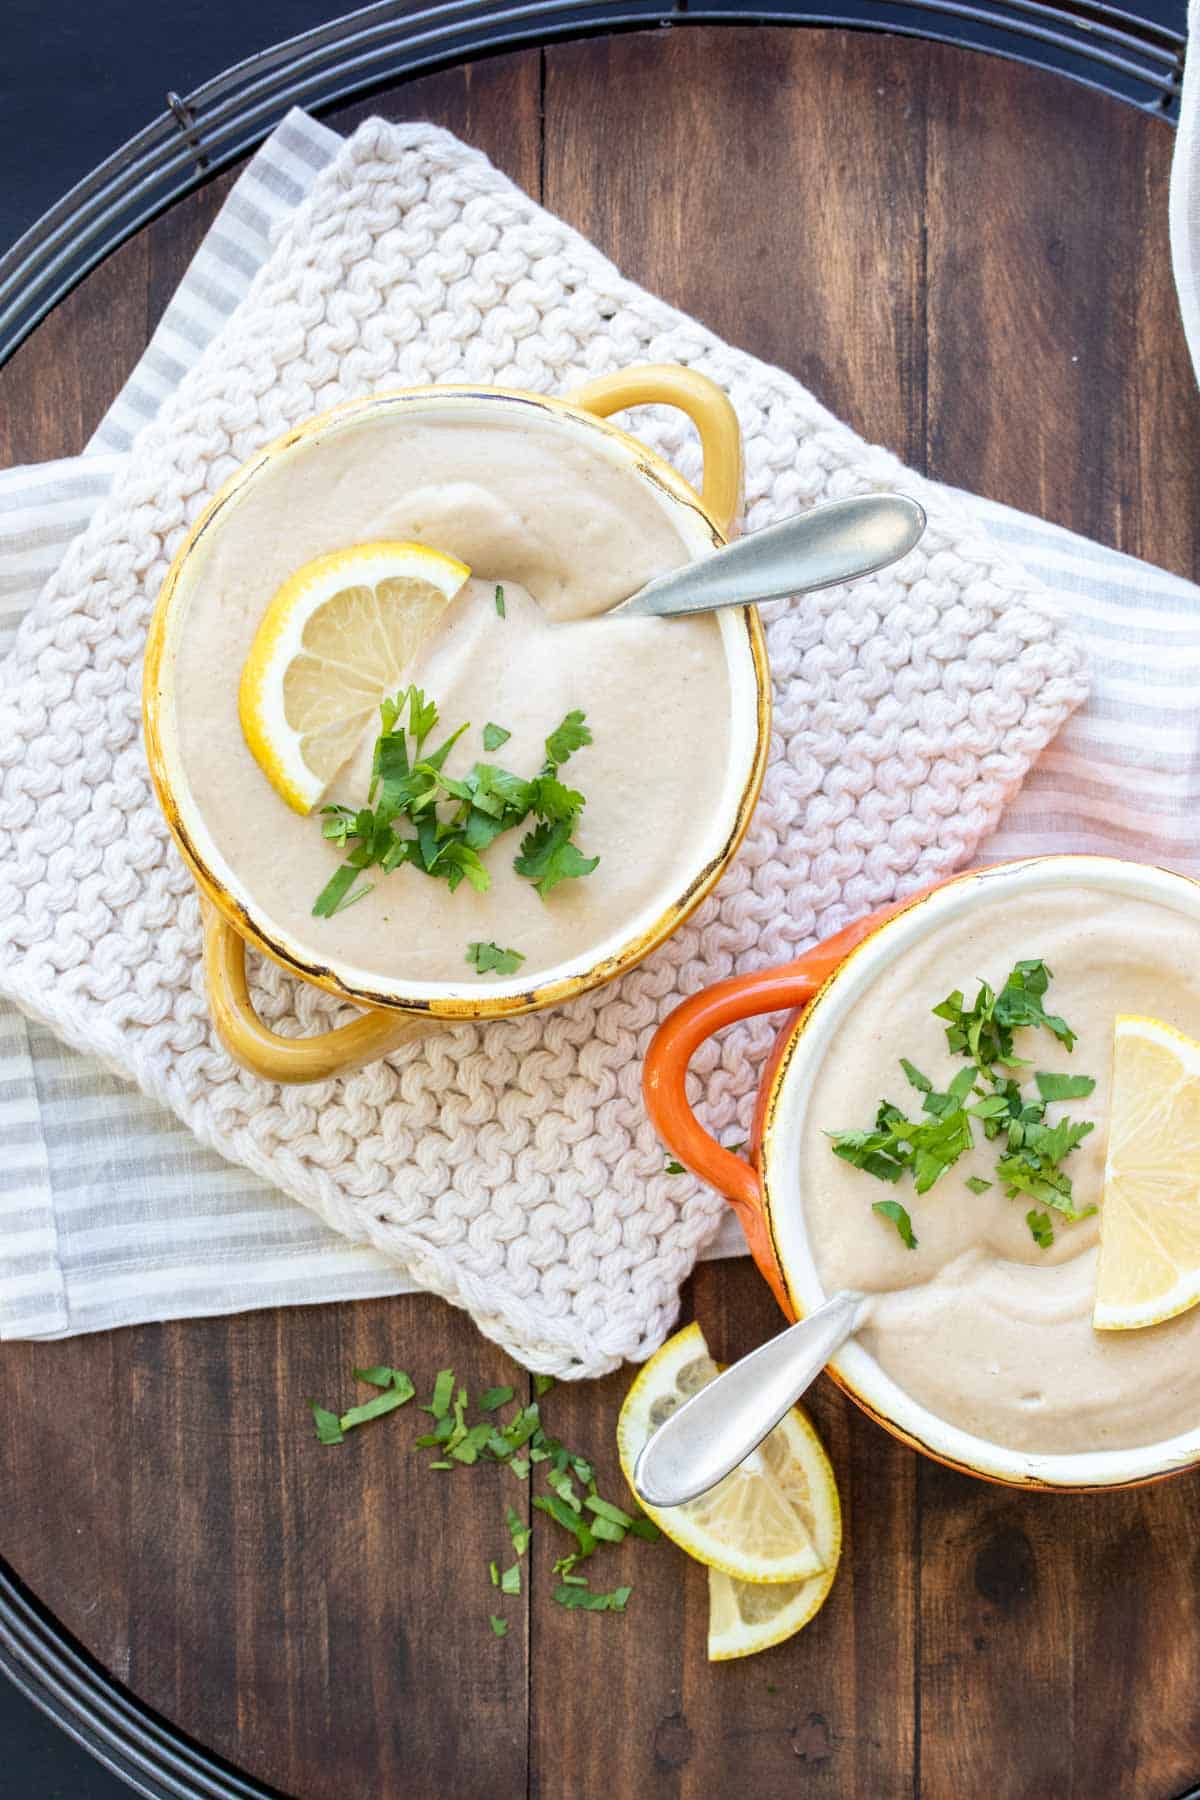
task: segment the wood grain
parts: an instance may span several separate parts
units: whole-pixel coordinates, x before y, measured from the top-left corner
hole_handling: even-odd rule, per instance
[[[415,1297],[137,1329],[0,1352],[0,1549],[75,1634],[141,1696],[204,1742],[299,1800],[537,1795],[542,1800],[834,1797],[1168,1797],[1200,1775],[1200,1595],[1196,1478],[1099,1500],[1026,1496],[972,1482],[911,1455],[824,1383],[811,1404],[837,1470],[847,1530],[843,1569],[825,1610],[799,1638],[761,1659],[713,1668],[705,1662],[706,1578],[667,1544],[612,1552],[605,1578],[635,1583],[626,1617],[566,1615],[550,1600],[557,1533],[539,1516],[522,1598],[497,1604],[485,1568],[508,1549],[503,1506],[531,1497],[499,1469],[432,1474],[408,1446],[420,1425],[411,1408],[328,1450],[314,1443],[304,1399],[350,1401],[352,1364],[394,1360],[423,1382],[452,1365],[470,1388],[527,1379],[450,1308]],[[859,33],[695,28],[560,46],[419,80],[339,116],[429,117],[471,139],[639,279],[761,357],[789,368],[860,429],[935,474],[1044,513],[1191,575],[1198,571],[1200,408],[1174,310],[1166,245],[1167,126],[1107,100],[989,57]],[[0,374],[0,456],[12,462],[78,451],[136,356],[228,185],[224,177],[154,224],[83,284]],[[686,1296],[722,1358],[747,1350],[778,1323],[767,1292],[747,1264],[705,1266]],[[612,1430],[626,1375],[549,1395],[548,1426],[598,1460],[604,1492],[621,1494]],[[486,1626],[493,1609],[512,1621],[502,1642]]]

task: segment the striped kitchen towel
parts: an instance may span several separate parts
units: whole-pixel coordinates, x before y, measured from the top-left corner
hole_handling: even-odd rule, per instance
[[[404,1291],[414,1285],[394,1263],[329,1231],[314,1214],[199,1144],[173,1116],[15,1010],[0,1003],[0,1065],[7,1155],[0,1161],[0,1337],[54,1337],[146,1320]],[[1139,856],[1191,870],[1200,797],[1200,737],[1192,684],[1200,675],[1200,588],[989,501],[965,497],[988,532],[1073,605],[1075,628],[1090,652],[1093,693],[1036,767],[986,848],[989,859],[1067,849]],[[341,145],[337,135],[294,112],[249,164],[227,201],[131,378],[80,458],[0,473],[0,651],[123,464],[128,448],[245,293],[281,222]],[[743,1246],[729,1216],[709,1253],[730,1254]]]

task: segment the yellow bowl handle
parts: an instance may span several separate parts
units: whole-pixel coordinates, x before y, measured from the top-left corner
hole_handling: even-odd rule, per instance
[[[202,898],[205,969],[211,1015],[220,1040],[234,1060],[265,1080],[293,1084],[324,1080],[349,1072],[383,1056],[403,1042],[434,1027],[424,1019],[372,1008],[359,1019],[311,1038],[288,1038],[278,1035],[261,1021],[254,1009],[245,973],[245,941],[209,900]]]
[[[737,415],[726,393],[708,377],[678,365],[663,364],[638,367],[599,377],[567,396],[568,403],[603,417],[627,408],[647,404],[668,404],[678,407],[693,421],[699,433],[703,452],[702,503],[724,536],[728,535],[739,510],[742,485],[741,433]]]

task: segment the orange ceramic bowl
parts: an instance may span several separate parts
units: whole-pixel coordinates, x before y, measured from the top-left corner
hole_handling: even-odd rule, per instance
[[[663,1139],[680,1161],[726,1196],[738,1214],[757,1265],[789,1319],[802,1317],[826,1298],[807,1239],[799,1177],[799,1143],[807,1095],[820,1058],[857,997],[896,954],[996,893],[1044,891],[1052,887],[1089,888],[1154,901],[1179,913],[1182,927],[1200,936],[1200,884],[1168,871],[1109,858],[1071,855],[1028,859],[963,874],[857,921],[787,966],[722,982],[687,1000],[663,1023],[648,1052],[643,1085],[648,1109]],[[907,1394],[853,1338],[829,1362],[829,1373],[867,1413],[904,1442],[965,1472],[1015,1486],[1090,1491],[1154,1480],[1200,1464],[1200,1424],[1171,1440],[1132,1448],[1068,1454],[1031,1454],[984,1440],[942,1420]],[[763,1075],[748,1160],[719,1145],[697,1120],[686,1098],[685,1077],[693,1053],[710,1035],[739,1019],[786,1009],[788,1014]]]

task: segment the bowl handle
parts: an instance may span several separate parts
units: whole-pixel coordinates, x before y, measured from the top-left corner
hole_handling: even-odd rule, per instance
[[[274,1032],[258,1017],[250,997],[245,968],[245,941],[209,900],[202,898],[204,962],[212,1020],[223,1045],[236,1061],[264,1080],[292,1084],[319,1081],[349,1072],[384,1055],[404,1041],[434,1028],[426,1020],[379,1009],[366,1010],[358,1020],[309,1038],[286,1038]]]
[[[624,409],[647,404],[668,404],[679,408],[692,420],[700,436],[703,455],[703,475],[701,498],[705,509],[724,536],[729,534],[740,507],[742,484],[741,433],[737,415],[726,393],[708,377],[676,364],[641,366],[598,377],[569,395],[567,403],[603,417]]]
[[[756,1128],[751,1161],[720,1145],[698,1121],[687,1098],[686,1078],[691,1059],[702,1043],[727,1025],[758,1014],[801,1008],[809,1003],[850,952],[899,906],[890,906],[856,921],[817,945],[796,961],[779,967],[721,981],[684,1001],[663,1022],[651,1043],[644,1066],[643,1089],[649,1115],[664,1143],[689,1170],[726,1197],[738,1215],[754,1259],[787,1316],[796,1317],[774,1246],[763,1199]]]

